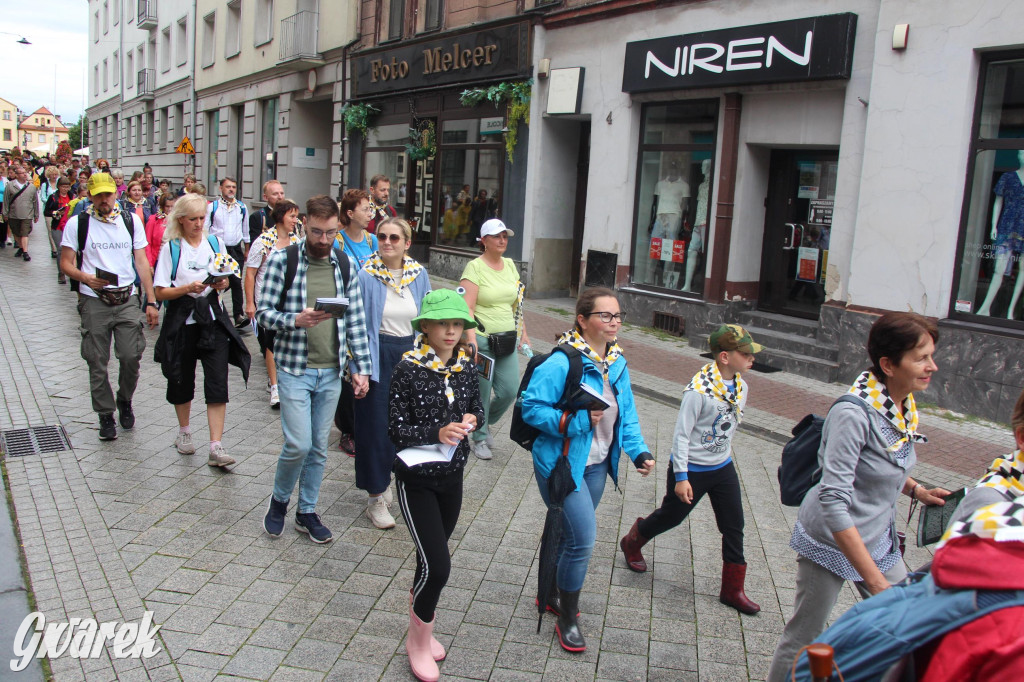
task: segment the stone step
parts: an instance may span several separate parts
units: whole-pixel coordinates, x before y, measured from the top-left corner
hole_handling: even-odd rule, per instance
[[[745,327],[755,341],[765,346],[766,351],[771,350],[776,351],[780,350],[830,361],[838,361],[839,347],[830,346],[800,334],[796,334],[767,328],[763,328],[750,325]]]
[[[739,323],[745,327],[753,327],[802,336],[806,338],[816,339],[820,323],[816,320],[809,320],[773,313],[758,311],[741,312],[737,317]]]

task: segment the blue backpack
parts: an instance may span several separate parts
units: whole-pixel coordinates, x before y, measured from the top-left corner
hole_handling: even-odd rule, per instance
[[[241,208],[243,224],[244,224],[246,220],[247,210],[245,204],[241,202],[238,202]],[[219,205],[219,200],[214,200],[212,207],[211,214],[211,224],[214,216]]]
[[[173,286],[175,280],[180,258],[181,251],[180,240],[176,238],[168,241],[171,259],[171,267],[170,280]],[[207,240],[215,254],[219,253],[219,243],[217,237],[208,234]]]

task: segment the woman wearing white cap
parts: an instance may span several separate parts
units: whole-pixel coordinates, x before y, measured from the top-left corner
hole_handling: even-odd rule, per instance
[[[495,218],[486,221],[481,225],[479,241],[483,254],[467,264],[461,279],[461,285],[465,290],[465,300],[478,325],[477,329],[466,330],[467,342],[476,346],[479,352],[494,359],[493,375],[489,381],[480,374],[480,391],[485,413],[484,426],[472,433],[471,442],[473,452],[479,459],[491,459],[493,442],[489,432],[491,425],[498,421],[515,400],[519,381],[519,364],[515,352],[518,346],[529,343],[523,318],[523,295],[525,290],[513,260],[504,256],[509,238],[515,235],[501,220]]]

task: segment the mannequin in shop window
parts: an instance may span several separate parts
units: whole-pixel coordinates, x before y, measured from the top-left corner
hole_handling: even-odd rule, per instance
[[[682,178],[678,161],[671,161],[668,172],[655,186],[652,208],[655,212],[655,218],[651,228],[651,239],[675,240],[679,238],[686,204],[690,196],[690,185]],[[662,285],[668,288],[677,288],[679,284],[679,272],[675,263],[664,265],[659,261],[655,267],[652,284],[657,284],[661,274]]]
[[[986,316],[990,315],[991,306],[1003,282],[1004,276],[1008,274],[1012,262],[1018,262],[1018,273],[1010,304],[1007,311],[1007,319],[1014,319],[1014,314],[1024,286],[1024,268],[1020,267],[1019,261],[1024,248],[1024,149],[1018,152],[1019,169],[1015,171],[1003,173],[993,190],[996,195],[993,204],[991,235],[995,264],[991,282],[985,300],[976,314]]]
[[[691,291],[693,277],[704,246],[707,234],[707,222],[709,198],[711,159],[702,160],[701,170],[703,179],[698,188],[694,224],[688,246],[685,267],[685,277],[682,291]]]

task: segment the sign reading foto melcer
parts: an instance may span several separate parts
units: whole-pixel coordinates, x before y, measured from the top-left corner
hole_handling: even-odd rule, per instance
[[[627,43],[622,89],[625,93],[833,79],[848,79],[852,68],[856,15],[845,13],[712,31]]]
[[[529,76],[532,68],[528,61],[529,23],[521,23],[456,34],[446,38],[423,41],[403,42],[393,47],[359,55],[354,58],[353,94],[356,98],[397,91],[405,91],[442,85],[466,83],[503,77]]]

